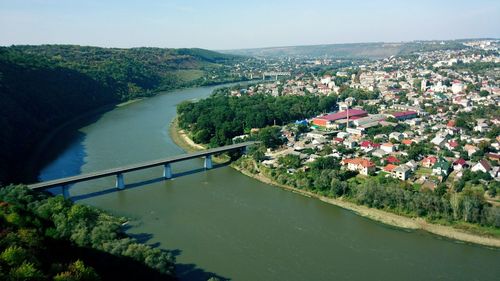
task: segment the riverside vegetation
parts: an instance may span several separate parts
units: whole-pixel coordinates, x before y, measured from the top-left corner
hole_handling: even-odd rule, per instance
[[[462,179],[450,191],[443,183],[434,190],[422,189],[407,182],[385,177],[383,173],[375,177],[364,177],[354,172],[342,169],[338,159],[326,156],[331,153],[331,147],[326,146],[320,151],[312,150],[303,152],[322,156],[313,162],[303,166],[298,155],[286,155],[278,159],[279,168],[269,168],[262,165],[267,148],[276,148],[284,144],[280,127],[272,126],[277,120],[280,124],[312,116],[335,106],[335,99],[331,97],[307,96],[284,96],[274,97],[266,95],[243,96],[238,98],[230,96],[228,89],[218,91],[208,98],[197,102],[186,102],[178,106],[179,127],[190,132],[194,141],[215,146],[230,143],[233,137],[247,132],[250,139],[260,140],[263,145],[252,147],[249,152],[249,157],[242,157],[234,164],[250,173],[262,175],[277,183],[331,198],[337,198],[374,208],[381,209],[404,216],[424,218],[431,222],[452,226],[477,234],[500,238],[500,208],[493,206],[484,199],[484,190],[476,189],[484,174],[467,171]],[[304,133],[307,129],[300,125],[294,128],[296,134]],[[262,128],[257,133],[251,134],[250,128]]]
[[[0,280],[44,280],[67,281],[100,280],[174,280],[174,266],[175,258],[169,253],[140,243],[125,234],[122,225],[125,221],[94,208],[76,204],[59,196],[53,197],[43,193],[34,192],[23,186],[8,186],[0,189]]]

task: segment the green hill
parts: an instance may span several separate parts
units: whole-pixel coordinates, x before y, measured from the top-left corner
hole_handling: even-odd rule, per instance
[[[20,182],[24,175],[23,162],[33,151],[34,147],[50,132],[61,124],[78,116],[101,107],[140,97],[150,96],[160,91],[184,87],[206,85],[232,81],[238,79],[228,75],[231,65],[239,61],[240,57],[199,49],[176,49],[142,48],[123,49],[111,48],[86,47],[70,45],[43,45],[39,46],[22,46],[0,47],[0,128],[0,183]]]

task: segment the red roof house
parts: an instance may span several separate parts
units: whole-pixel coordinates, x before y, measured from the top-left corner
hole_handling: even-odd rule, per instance
[[[433,156],[431,156],[424,158],[422,161],[422,166],[426,167],[427,168],[432,168],[435,163],[437,162],[437,158]]]
[[[387,163],[392,163],[390,164],[396,163],[400,163],[400,160],[396,158],[397,157],[390,155],[392,156],[387,157],[386,160]]]

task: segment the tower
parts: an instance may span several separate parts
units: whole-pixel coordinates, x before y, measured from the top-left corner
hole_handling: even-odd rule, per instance
[[[346,109],[347,113],[347,117],[346,130],[349,128],[349,106],[347,103],[347,111]]]

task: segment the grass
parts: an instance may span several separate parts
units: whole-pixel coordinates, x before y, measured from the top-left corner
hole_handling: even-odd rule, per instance
[[[175,74],[178,79],[184,82],[188,82],[196,80],[204,76],[204,71],[200,70],[179,70],[175,72]]]
[[[424,175],[425,176],[430,176],[432,173],[432,169],[430,168],[420,167],[416,170],[415,174],[420,176]]]
[[[456,221],[452,222],[447,221],[443,219],[437,220],[429,220],[431,219],[427,220],[431,223],[434,223],[447,226],[452,226],[453,228],[463,230],[470,233],[482,236],[485,236],[499,238],[500,236],[500,228],[492,227],[488,227],[475,224],[468,223],[463,221],[457,222]]]

